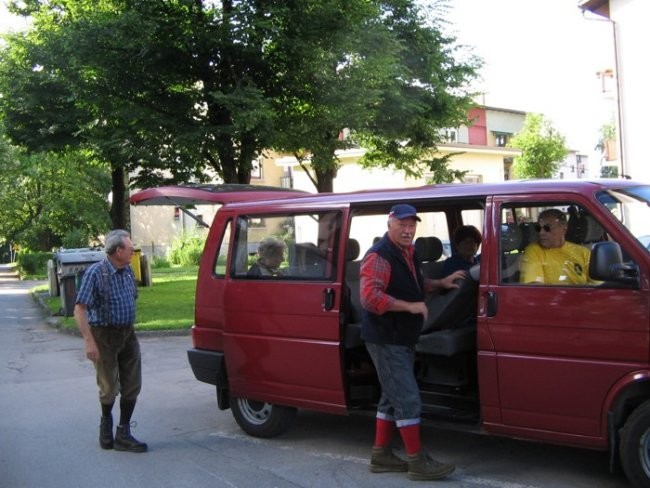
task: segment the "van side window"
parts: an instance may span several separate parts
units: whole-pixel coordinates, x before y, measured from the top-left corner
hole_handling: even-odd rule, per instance
[[[543,204],[527,206],[503,206],[501,213],[500,234],[501,283],[513,283],[560,286],[596,286],[600,283],[589,278],[588,274],[591,246],[596,242],[609,239],[607,234],[597,220],[579,205],[568,202],[549,202]]]
[[[333,280],[336,275],[337,250],[341,224],[341,212],[332,211],[304,214],[295,214],[251,215],[241,216],[237,219],[231,273],[234,278],[270,280]]]
[[[223,277],[226,275],[227,265],[227,261],[228,251],[230,243],[231,227],[231,221],[228,221],[224,230],[222,239],[216,261],[214,267],[214,274],[219,277]]]

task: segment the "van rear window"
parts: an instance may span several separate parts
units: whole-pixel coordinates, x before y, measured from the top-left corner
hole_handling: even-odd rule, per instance
[[[337,244],[340,237],[341,213],[337,211],[330,212],[253,215],[240,216],[236,222],[236,234],[232,248],[231,273],[232,278],[268,280],[334,280],[336,276]]]

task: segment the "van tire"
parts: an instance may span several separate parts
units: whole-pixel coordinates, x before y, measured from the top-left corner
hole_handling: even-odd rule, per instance
[[[230,407],[233,415],[240,428],[248,434],[255,437],[269,438],[277,436],[287,431],[291,425],[296,415],[296,408],[281,406],[268,403],[230,396]]]
[[[620,450],[620,457],[622,466],[625,473],[630,482],[635,486],[640,487],[646,487],[650,486],[650,401],[646,401],[634,410],[625,423],[621,431]]]

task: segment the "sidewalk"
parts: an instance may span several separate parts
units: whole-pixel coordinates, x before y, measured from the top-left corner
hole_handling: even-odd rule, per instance
[[[29,294],[34,287],[41,285],[46,284],[47,280],[20,280],[18,273],[13,265],[7,264],[0,264],[0,294]],[[45,322],[50,326],[59,329],[61,325],[59,317],[52,315],[48,307],[42,300],[39,294],[33,294],[33,298],[36,306],[39,307],[43,314]]]
[[[46,283],[46,280],[20,280],[18,273],[14,265],[8,264],[0,264],[0,283],[4,284],[3,288],[20,289],[29,290],[36,286]]]

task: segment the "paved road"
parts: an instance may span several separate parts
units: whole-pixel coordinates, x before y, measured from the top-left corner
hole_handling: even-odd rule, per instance
[[[186,350],[190,344],[189,337],[142,337],[144,388],[133,419],[139,422],[134,434],[149,444],[150,452],[139,454],[100,450],[97,440],[99,412],[93,367],[84,357],[81,339],[50,328],[28,291],[35,283],[19,282],[0,265],[0,488],[19,488],[212,487],[396,487],[429,485],[409,482],[400,474],[372,475],[367,470],[367,457],[375,423],[370,416],[341,417],[300,412],[290,433],[269,441],[248,437],[238,429],[229,411],[218,412],[213,387],[195,381],[187,363]],[[428,428],[423,429],[423,441],[441,459],[457,463],[457,470],[449,480],[435,483],[438,487],[503,488],[621,488],[627,486],[621,476],[607,473],[607,454]]]

